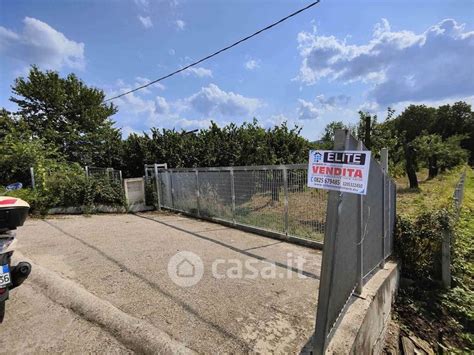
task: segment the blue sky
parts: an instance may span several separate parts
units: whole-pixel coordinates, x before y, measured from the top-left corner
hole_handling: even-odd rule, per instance
[[[362,109],[377,113],[384,119],[387,106],[393,107],[399,112],[409,103],[443,104],[462,99],[474,104],[474,3],[470,1],[336,1],[322,0],[319,5],[271,30],[183,74],[178,75],[150,88],[118,100],[119,112],[114,118],[125,135],[158,127],[191,129],[205,127],[213,120],[222,125],[231,122],[239,123],[257,117],[263,126],[267,126],[284,121],[302,126],[304,136],[310,139],[318,138],[326,124],[333,120],[356,122],[358,109]],[[74,72],[88,84],[101,88],[111,96],[168,73],[239,39],[305,5],[311,1],[219,0],[112,0],[12,1],[0,0],[0,105],[11,110],[16,109],[8,100],[11,94],[10,87],[15,77],[26,74],[30,64],[38,64],[41,68],[58,70],[63,74]]]

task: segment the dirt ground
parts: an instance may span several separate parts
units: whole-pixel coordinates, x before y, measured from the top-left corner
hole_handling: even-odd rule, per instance
[[[263,237],[215,224],[171,214],[148,213],[140,215],[106,215],[57,217],[44,220],[30,219],[18,230],[19,250],[34,262],[70,280],[131,316],[145,320],[193,350],[202,353],[231,352],[261,352],[298,353],[313,333],[322,253],[318,251]],[[6,322],[0,326],[0,349],[10,349],[9,353],[42,352],[95,352],[99,349],[114,353],[131,352],[112,333],[85,320],[79,315],[52,302],[31,282],[27,281],[20,289],[14,290],[7,306]],[[203,263],[203,277],[198,283],[190,287],[179,286],[172,281],[167,272],[169,259],[179,251],[190,251],[199,256]],[[259,273],[258,277],[231,278],[230,268],[237,263],[242,265],[251,260]],[[304,278],[297,274],[294,261],[298,256],[304,258]],[[219,258],[220,277],[216,278],[211,271]],[[264,274],[271,262],[276,274]]]

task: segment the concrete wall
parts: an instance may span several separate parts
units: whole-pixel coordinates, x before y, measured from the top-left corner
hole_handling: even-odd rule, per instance
[[[132,178],[130,179],[124,179],[124,186],[125,196],[127,203],[129,211],[134,212],[145,211],[153,208],[146,206],[145,197],[145,183],[143,178]]]
[[[399,278],[399,271],[397,262],[388,262],[383,269],[377,271],[364,287],[361,297],[353,297],[344,315],[336,328],[332,338],[327,348],[326,353],[333,354],[379,354],[383,351],[385,335],[391,315],[391,307],[393,302],[398,288]]]

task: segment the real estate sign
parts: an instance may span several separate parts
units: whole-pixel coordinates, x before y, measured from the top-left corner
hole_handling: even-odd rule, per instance
[[[311,150],[309,154],[308,175],[308,187],[339,191],[365,195],[367,192],[367,188],[369,171],[371,155],[371,151],[338,151],[316,150]]]

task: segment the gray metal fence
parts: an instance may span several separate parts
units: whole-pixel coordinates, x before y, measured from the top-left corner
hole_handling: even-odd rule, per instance
[[[383,267],[386,258],[391,255],[393,248],[393,231],[395,222],[396,202],[396,185],[387,173],[387,156],[386,151],[382,155],[384,159],[382,166],[374,158],[371,162],[369,173],[367,195],[364,196],[333,191],[329,193],[326,219],[327,223],[325,234],[314,343],[314,354],[323,354],[330,338],[333,330],[348,304],[353,296],[361,293],[364,284],[379,267]],[[362,144],[344,130],[337,130],[335,137],[335,150],[365,150]]]
[[[455,211],[457,216],[459,216],[460,209],[463,201],[464,195],[464,190],[466,174],[466,170],[465,169],[456,185],[455,190],[453,194],[453,200]]]
[[[327,198],[327,192],[307,187],[307,164],[295,165],[229,167],[180,169],[158,169],[158,184],[159,207],[231,224],[238,227],[250,228],[279,238],[310,241],[314,245],[321,245],[324,235]]]
[[[454,238],[454,234],[452,229],[448,229],[443,232],[443,236],[441,248],[441,279],[443,287],[447,289],[451,288],[452,275],[451,274],[451,261],[452,245]],[[459,219],[462,204],[464,196],[466,173],[465,169],[461,176],[456,185],[453,195],[453,205],[455,221]]]
[[[106,177],[115,182],[122,184],[123,180],[122,176],[122,172],[123,171],[112,168],[85,166],[85,168],[84,169],[87,177]]]
[[[156,166],[145,166],[146,176],[155,181],[158,208],[164,208],[239,227],[289,240],[308,243],[314,246],[324,246],[314,342],[314,354],[323,354],[334,328],[352,297],[361,293],[364,284],[378,268],[383,267],[386,259],[392,254],[396,207],[396,185],[388,174],[387,153],[385,149],[382,153],[382,165],[374,159],[370,165],[367,194],[363,196],[332,191],[328,192],[307,187],[307,165],[257,166],[183,169],[161,169]],[[335,136],[335,150],[365,150],[364,146],[344,130],[337,130]]]

